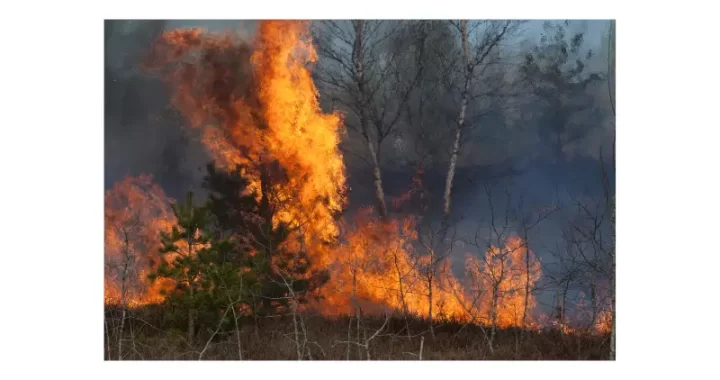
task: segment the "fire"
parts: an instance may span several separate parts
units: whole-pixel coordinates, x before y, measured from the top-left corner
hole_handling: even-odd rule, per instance
[[[263,191],[261,181],[263,175],[272,176],[272,203],[277,211],[275,223],[284,222],[300,229],[314,261],[323,266],[328,264],[329,254],[322,243],[336,239],[339,230],[334,215],[342,210],[345,204],[345,172],[342,154],[339,150],[341,123],[339,113],[325,114],[320,109],[316,90],[309,67],[318,57],[310,40],[306,21],[268,21],[262,23],[251,55],[249,46],[230,35],[207,34],[197,29],[168,31],[159,42],[151,59],[151,66],[165,68],[165,77],[174,89],[173,102],[194,127],[203,129],[203,141],[221,168],[241,165],[253,191],[260,197]]]
[[[147,277],[151,270],[155,269],[160,262],[169,259],[158,254],[160,231],[168,231],[174,223],[175,219],[163,190],[152,182],[152,176],[142,175],[138,177],[126,177],[105,193],[105,304],[122,305],[123,299],[128,307],[133,307],[162,302],[165,297],[159,293],[172,284],[162,281],[150,282]]]
[[[612,315],[609,309],[603,309],[598,316],[594,326],[594,332],[601,334],[607,334],[611,333],[612,329]]]
[[[468,256],[466,262],[466,269],[471,281],[471,293],[480,295],[477,309],[492,322],[493,315],[496,319],[495,323],[500,327],[517,326],[523,326],[523,313],[526,312],[526,322],[532,320],[530,312],[535,306],[536,302],[534,296],[526,292],[526,288],[533,289],[535,284],[541,275],[541,269],[532,252],[528,252],[526,244],[518,237],[509,237],[502,248],[494,246],[488,248],[482,261],[474,256]],[[529,272],[527,268],[527,253],[530,259]],[[527,309],[525,304],[527,298]]]
[[[260,80],[260,90],[259,97],[263,105],[264,117],[271,132],[265,142],[270,155],[276,159],[288,173],[288,184],[279,191],[283,205],[288,204],[280,215],[282,221],[309,226],[305,237],[333,240],[338,233],[333,214],[341,211],[345,202],[344,196],[345,180],[343,157],[339,150],[341,120],[338,114],[322,114],[317,97],[317,92],[306,64],[314,62],[317,56],[308,36],[305,23],[289,22],[265,22],[260,27],[260,50],[251,57],[258,69]]]
[[[612,326],[612,314],[609,308],[608,301],[606,296],[607,290],[601,285],[605,285],[601,282],[596,289],[596,299],[593,304],[593,300],[587,298],[584,292],[580,292],[580,296],[578,302],[574,305],[577,311],[575,314],[575,321],[569,321],[581,327],[572,331],[590,331],[599,334],[607,334],[611,332]],[[593,312],[597,313],[593,318]]]
[[[325,314],[370,313],[391,309],[422,317],[447,318],[509,326],[531,325],[535,297],[525,291],[527,285],[532,288],[540,276],[540,266],[520,238],[509,238],[503,247],[490,247],[482,258],[468,257],[466,266],[469,282],[466,287],[452,272],[449,258],[434,262],[433,253],[418,247],[416,220],[407,215],[381,219],[365,208],[353,219],[340,222],[335,218],[346,206],[346,180],[343,159],[339,146],[343,131],[339,113],[323,113],[319,107],[318,93],[311,76],[311,65],[318,59],[308,31],[308,23],[297,21],[263,21],[251,45],[230,34],[209,34],[199,28],[167,31],[154,47],[148,65],[160,71],[172,90],[172,103],[185,117],[190,127],[201,132],[203,142],[219,167],[227,168],[242,167],[242,173],[250,182],[249,189],[260,199],[266,198],[276,210],[274,223],[287,223],[297,231],[287,244],[302,244],[316,269],[328,269],[331,274],[331,282],[319,290],[322,299],[320,308]],[[110,261],[124,257],[123,252],[133,252],[134,280],[139,286],[131,297],[133,306],[163,301],[159,289],[168,284],[147,284],[144,274],[167,257],[157,257],[158,232],[172,225],[174,219],[161,190],[146,177],[125,179],[106,195],[106,211],[113,223],[106,223],[106,258]],[[123,251],[122,224],[134,217],[142,222],[130,250]],[[106,303],[117,303],[123,282],[116,274],[106,277]],[[532,263],[527,271],[525,258],[529,252]],[[110,205],[108,199],[121,198],[121,203]]]
[[[331,266],[332,283],[323,289],[324,302],[321,309],[328,314],[353,313],[356,307],[360,307],[364,313],[382,310],[383,307],[422,317],[427,317],[432,302],[435,316],[439,315],[460,319],[467,319],[467,312],[450,292],[443,291],[442,287],[456,280],[447,266],[439,266],[438,274],[434,281],[429,282],[423,276],[423,258],[414,254],[413,243],[417,238],[413,218],[408,217],[398,220],[382,220],[373,215],[371,209],[362,209],[352,222],[345,223],[342,243],[333,251],[334,261]]]

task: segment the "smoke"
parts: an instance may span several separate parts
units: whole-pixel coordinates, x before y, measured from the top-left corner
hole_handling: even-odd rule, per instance
[[[106,189],[128,174],[152,173],[169,194],[176,197],[188,188],[198,189],[204,166],[209,158],[199,139],[190,128],[182,128],[186,122],[170,105],[169,95],[159,78],[141,69],[141,62],[158,36],[164,31],[180,27],[204,27],[210,32],[229,30],[251,38],[256,26],[256,21],[213,20],[209,21],[172,20],[168,21],[105,21],[105,135]],[[487,126],[493,131],[491,136],[481,135],[479,139],[490,143],[470,144],[459,166],[464,167],[455,186],[459,198],[464,192],[472,191],[478,181],[486,181],[494,177],[511,175],[516,170],[535,170],[525,163],[535,160],[528,153],[528,145],[520,140],[532,140],[532,135],[527,133],[513,133],[498,120],[488,120]],[[585,162],[587,157],[597,158],[601,147],[605,148],[604,155],[609,155],[610,142],[614,132],[614,118],[597,119],[591,111],[577,117],[576,124],[582,124],[590,131],[585,138],[566,147],[565,152],[568,160]],[[593,70],[602,70],[606,52],[605,21],[572,22],[569,27],[570,32],[585,31],[585,48],[596,53],[587,66]],[[363,164],[351,155],[346,155],[349,181],[358,201],[365,199],[363,188],[368,176]],[[387,167],[386,173],[388,194],[397,194],[407,190],[411,176],[398,176],[394,168]],[[604,107],[608,94],[603,82],[587,89],[596,100],[592,108]],[[524,38],[535,43],[542,31],[542,21],[531,21],[526,24]],[[425,182],[431,184],[442,177],[445,165],[438,164],[426,174],[433,179]],[[409,146],[410,141],[388,141],[384,147],[389,155],[398,146]]]
[[[184,128],[186,121],[170,105],[169,93],[159,77],[143,69],[142,64],[153,44],[164,31],[179,27],[192,26],[199,23],[211,30],[233,28],[250,35],[256,23],[237,21],[190,21],[174,20],[170,21],[154,20],[144,21],[106,20],[105,28],[105,189],[109,188],[127,175],[135,176],[145,173],[153,175],[155,179],[171,197],[178,198],[188,189],[201,192],[200,183],[209,158],[198,136],[189,128]]]
[[[197,129],[189,128],[188,122],[171,104],[170,95],[161,77],[142,68],[142,64],[154,43],[163,32],[180,27],[205,27],[209,32],[231,29],[249,38],[253,33],[256,22],[216,21],[105,21],[105,189],[128,175],[151,174],[170,197],[179,198],[188,188],[199,192],[205,164],[211,159]],[[608,93],[606,83],[599,82],[587,87],[586,94],[592,100],[587,108],[573,117],[571,122],[587,131],[584,137],[565,147],[565,160],[560,162],[548,160],[536,153],[543,150],[542,141],[536,140],[535,131],[524,126],[525,120],[516,121],[512,126],[502,117],[486,118],[478,133],[464,148],[454,183],[452,215],[456,216],[457,236],[468,238],[481,231],[480,238],[489,239],[490,212],[502,213],[507,204],[507,197],[503,192],[506,186],[512,194],[514,205],[524,196],[523,209],[530,210],[551,206],[558,201],[567,203],[570,195],[601,195],[599,156],[602,147],[604,157],[609,157],[614,128],[614,117],[607,117]],[[357,207],[374,203],[370,176],[363,163],[351,155],[344,155],[350,189],[348,214],[352,214]],[[558,214],[533,231],[531,248],[544,264],[552,260],[551,252],[561,235],[560,226],[569,215]],[[385,192],[391,198],[409,191],[413,173],[408,165],[393,166],[391,162],[384,162],[383,173]],[[431,199],[430,210],[439,210],[447,165],[440,162],[426,169],[423,180]],[[589,42],[587,48],[600,52],[587,64],[593,71],[602,71],[604,62],[601,28],[602,22],[591,22],[578,25],[577,30],[597,33]],[[453,259],[455,273],[461,273],[464,254],[479,255],[483,250],[460,241]],[[383,154],[391,154],[393,150],[410,149],[411,141],[401,136],[385,142]],[[551,294],[541,292],[537,299],[544,305],[550,304]],[[491,187],[495,193],[491,202],[487,197],[482,186]],[[611,181],[614,186],[614,167],[609,167]],[[496,215],[495,222],[502,223],[502,216]],[[514,233],[520,232],[517,226],[513,226]]]
[[[141,64],[162,32],[181,27],[202,27],[211,32],[231,30],[250,41],[257,23],[253,21],[173,21],[105,21],[105,147],[106,189],[127,175],[151,174],[171,197],[178,198],[188,189],[199,191],[205,165],[210,159],[197,129],[187,128],[187,122],[171,104],[170,95],[160,77],[143,69]],[[532,195],[534,202],[526,201],[527,207],[541,207],[552,203],[560,192],[599,194],[599,165],[596,160],[601,146],[605,147],[605,157],[609,156],[609,137],[614,134],[614,118],[594,119],[592,109],[574,121],[590,131],[585,138],[568,147],[566,161],[553,163],[538,158],[537,153],[542,147],[518,142],[533,139],[533,131],[504,123],[502,119],[487,119],[482,126],[482,136],[470,142],[464,150],[454,183],[453,214],[464,223],[463,232],[469,233],[478,226],[467,221],[480,219],[490,212],[481,186],[509,184],[515,194]],[[352,207],[373,204],[370,173],[355,156],[346,154],[345,161],[350,189],[349,202]],[[605,21],[570,23],[569,32],[586,31],[585,48],[597,52],[587,65],[594,70],[602,70],[605,59]],[[409,167],[401,168],[386,165],[383,169],[384,186],[388,196],[395,197],[409,190],[413,174]],[[429,194],[431,210],[438,210],[447,166],[439,163],[426,169],[423,180]],[[536,44],[543,30],[541,21],[530,21],[522,38]],[[608,102],[605,83],[598,83],[587,90],[596,103]],[[383,154],[411,143],[401,139],[385,142]],[[488,145],[492,147],[497,154],[488,154]],[[604,106],[595,103],[592,108]]]

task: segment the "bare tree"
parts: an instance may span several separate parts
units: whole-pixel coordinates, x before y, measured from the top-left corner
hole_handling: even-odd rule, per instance
[[[366,271],[370,271],[379,266],[378,258],[372,255],[353,255],[346,262],[347,269],[350,273],[351,279],[351,304],[355,315],[351,319],[348,334],[348,341],[345,342],[348,346],[347,356],[349,360],[350,350],[350,345],[354,344],[357,349],[358,359],[363,359],[362,347],[365,351],[366,357],[369,361],[369,341],[367,338],[367,330],[364,319],[364,313],[361,301],[360,286],[363,280],[363,275]],[[379,334],[385,326],[390,317],[386,309],[386,320],[382,327],[371,336],[371,340]],[[353,320],[355,323],[355,341],[350,341],[352,324]],[[401,273],[398,270],[398,283],[402,286]],[[395,261],[396,265],[400,264]]]
[[[603,187],[607,206],[611,211],[610,219],[612,247],[610,251],[612,257],[611,268],[611,283],[610,287],[611,299],[611,323],[610,360],[615,360],[615,348],[616,320],[615,315],[616,311],[615,304],[615,273],[616,269],[615,252],[615,197],[614,192],[611,192],[607,173],[603,164],[602,170],[603,176]],[[609,31],[608,76],[608,85],[613,117],[616,116],[614,95],[615,91],[614,83],[615,79],[615,21],[611,19]],[[613,142],[612,167],[615,168],[614,137]],[[602,155],[600,158],[602,163]]]
[[[399,242],[396,242],[396,246],[391,248],[390,251],[392,255],[393,263],[397,278],[398,288],[398,300],[402,308],[403,316],[405,323],[405,328],[408,339],[411,339],[411,335],[408,318],[410,313],[406,299],[407,294],[404,285],[407,281],[411,281],[411,277],[415,272],[415,263],[401,263],[406,259],[401,255],[399,253]]]
[[[570,308],[567,301],[571,291],[576,290],[583,282],[583,271],[577,257],[575,247],[575,242],[572,233],[563,232],[564,238],[564,245],[554,250],[550,250],[556,260],[552,263],[545,266],[545,276],[549,286],[555,289],[554,306],[555,313],[554,318],[560,332],[563,336],[568,330],[569,326],[568,314]]]
[[[229,311],[234,308],[234,305],[228,305],[225,309],[224,313],[223,314],[220,318],[217,326],[207,341],[202,351],[199,353],[198,360],[202,360],[202,358],[205,353],[209,347],[213,339],[217,334],[221,327]]]
[[[580,197],[571,197],[573,216],[567,222],[564,234],[566,245],[562,258],[566,261],[562,265],[562,271],[551,271],[556,274],[561,273],[551,278],[557,284],[564,284],[564,289],[571,287],[568,283],[581,281],[590,291],[591,313],[590,327],[595,327],[601,313],[607,311],[610,315],[610,358],[614,361],[615,299],[615,202],[614,187],[610,179],[602,153],[600,153],[600,177],[602,189],[601,198],[591,194]],[[560,295],[565,296],[561,291]],[[614,157],[612,161],[614,167]]]
[[[610,261],[610,287],[609,291],[610,295],[611,325],[610,348],[610,360],[615,360],[615,344],[616,322],[615,288],[616,262],[616,248],[615,244],[616,238],[615,211],[615,196],[614,191],[611,187],[607,172],[603,164],[601,165],[602,173],[603,192],[605,200],[606,210],[610,211],[610,234],[607,249],[601,249],[599,250],[609,257]],[[613,169],[615,166],[614,145],[613,147],[612,163]],[[603,241],[601,235],[599,243],[602,247]],[[601,154],[600,161],[604,163]]]
[[[363,329],[363,337],[361,340],[358,332],[358,339],[355,341],[348,340],[346,341],[338,341],[337,343],[345,344],[350,345],[355,345],[359,348],[365,349],[365,356],[366,360],[371,360],[370,343],[375,339],[380,336],[385,329],[388,323],[392,316],[392,312],[386,309],[384,314],[385,316],[383,324],[377,329],[368,337],[367,333],[367,329]],[[359,359],[362,359],[362,355],[359,350]],[[350,336],[350,333],[347,334]]]
[[[366,149],[369,161],[351,150],[354,155],[359,156],[369,165],[372,171],[374,192],[378,211],[383,218],[387,215],[387,208],[381,170],[381,155],[383,143],[391,134],[398,124],[411,91],[422,74],[422,67],[419,68],[408,84],[403,79],[402,74],[404,69],[399,64],[400,57],[407,53],[408,49],[397,42],[396,33],[404,33],[404,22],[385,21],[355,20],[345,22],[327,21],[320,23],[316,29],[315,37],[318,53],[322,59],[319,70],[314,71],[320,88],[329,93],[333,103],[338,104],[349,114],[345,121],[349,129],[359,137]]]
[[[458,159],[460,153],[462,133],[467,126],[466,119],[468,104],[473,92],[472,86],[477,77],[483,75],[488,67],[488,58],[492,52],[498,52],[499,42],[517,30],[519,23],[511,21],[488,21],[470,24],[466,19],[451,23],[457,28],[460,35],[462,50],[462,62],[463,82],[461,90],[461,100],[455,127],[455,135],[452,145],[443,198],[443,212],[445,220],[449,218],[453,183]],[[484,30],[481,36],[474,35],[477,29],[482,27]]]
[[[217,267],[215,273],[220,281],[218,285],[218,292],[223,295],[226,303],[224,314],[219,319],[217,327],[207,341],[203,349],[199,355],[198,360],[202,360],[202,357],[209,347],[211,342],[220,330],[229,312],[232,312],[235,336],[238,349],[238,359],[243,360],[242,346],[240,332],[239,320],[242,315],[236,310],[239,306],[248,304],[249,298],[246,293],[245,284],[241,273],[240,280],[236,287],[232,287],[227,284],[224,277],[217,272]]]
[[[440,230],[436,230],[431,222],[426,224],[419,226],[419,235],[417,241],[418,250],[420,254],[416,259],[421,278],[424,284],[428,305],[427,315],[431,336],[435,338],[433,323],[434,314],[433,309],[436,299],[438,295],[434,294],[434,288],[443,291],[443,280],[450,273],[443,273],[442,265],[452,254],[454,248],[459,240],[457,238],[456,229],[449,226],[442,226]],[[448,240],[448,231],[448,230],[453,230]],[[450,289],[444,289],[449,293],[453,290]]]
[[[532,231],[557,210],[557,206],[529,212],[525,209],[524,197],[519,197],[517,204],[513,204],[513,197],[507,185],[504,186],[504,199],[499,199],[489,185],[483,185],[489,206],[489,219],[487,223],[487,234],[482,233],[483,228],[478,228],[467,244],[477,247],[483,254],[483,258],[467,257],[466,269],[471,283],[471,292],[475,294],[473,303],[467,307],[470,312],[471,306],[486,314],[480,322],[489,325],[489,332],[486,337],[489,350],[493,354],[496,331],[500,326],[514,326],[522,329],[527,328],[534,293],[538,290],[535,285],[541,274],[541,264],[530,249],[534,236]],[[516,353],[518,353],[522,330],[516,334]],[[502,210],[498,213],[498,202],[503,204]]]
[[[294,279],[282,270],[277,270],[283,284],[288,292],[288,299],[293,323],[294,341],[296,346],[297,356],[297,360],[302,360],[307,355],[311,361],[312,359],[312,354],[308,345],[308,335],[303,316],[299,308],[299,298],[297,293],[295,290]]]
[[[525,266],[524,299],[522,313],[520,336],[516,336],[516,355],[519,355],[520,342],[527,327],[530,298],[536,290],[535,283],[531,278],[534,271],[533,265],[542,266],[535,256],[531,254],[531,250],[530,245],[533,238],[531,235],[532,231],[541,223],[546,220],[560,209],[559,201],[552,207],[543,209],[539,209],[533,213],[526,212],[524,206],[523,198],[521,195],[517,210],[519,214],[520,222],[520,232],[525,251],[524,260]]]
[[[160,188],[152,183],[152,177],[142,175],[138,177],[127,177],[105,193],[105,224],[106,304],[120,306],[119,326],[117,326],[117,340],[118,360],[123,360],[125,354],[125,330],[130,308],[137,305],[139,298],[148,292],[146,279],[141,276],[144,270],[148,269],[152,260],[162,260],[156,252],[157,244],[157,234],[162,228],[164,222],[170,220],[170,214],[165,195]]]
[[[493,204],[492,190],[488,186],[484,186],[490,209],[489,233],[487,238],[483,240],[478,229],[469,243],[485,252],[483,260],[469,260],[468,264],[471,277],[476,284],[475,288],[481,291],[489,287],[490,294],[488,316],[490,327],[490,331],[487,343],[491,353],[495,353],[493,344],[498,322],[498,309],[504,289],[502,287],[509,275],[508,259],[512,252],[504,249],[505,241],[510,236],[511,218],[510,196],[506,187],[507,203],[501,222],[496,221],[495,208]]]
[[[122,360],[123,354],[123,349],[122,345],[124,328],[127,314],[127,308],[128,286],[132,278],[136,277],[135,269],[136,257],[133,251],[133,245],[130,240],[137,238],[134,235],[141,226],[138,213],[133,213],[129,219],[118,225],[116,227],[121,234],[122,242],[121,255],[122,253],[120,286],[121,302],[121,316],[118,334],[118,360]]]

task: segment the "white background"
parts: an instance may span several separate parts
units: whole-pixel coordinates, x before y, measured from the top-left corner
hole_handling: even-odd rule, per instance
[[[720,123],[714,113],[719,109],[717,20],[702,2],[684,1],[673,6],[640,1],[415,1],[404,4],[387,0],[337,1],[146,1],[101,1],[4,2],[0,71],[0,179],[0,238],[0,364],[1,378],[142,378],[199,379],[220,376],[227,378],[317,378],[554,379],[560,378],[603,379],[623,377],[702,379],[717,376],[718,328],[717,302],[718,256],[718,161]],[[617,126],[618,330],[616,362],[302,362],[103,362],[103,19],[404,18],[440,18],[617,19]]]

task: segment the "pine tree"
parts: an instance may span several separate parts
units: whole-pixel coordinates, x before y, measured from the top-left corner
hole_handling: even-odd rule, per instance
[[[233,315],[237,315],[235,309],[244,305],[249,305],[249,295],[258,292],[257,270],[261,267],[243,246],[232,236],[220,237],[217,218],[211,211],[212,201],[200,206],[193,204],[193,192],[188,192],[185,201],[172,206],[178,222],[169,233],[161,233],[162,248],[159,250],[164,254],[176,254],[172,261],[161,263],[156,272],[150,275],[151,280],[160,277],[172,279],[176,286],[167,295],[167,302],[186,313],[188,341],[191,345],[195,336],[196,325],[217,324],[216,319],[221,310],[229,310],[233,307]]]
[[[531,87],[533,93],[541,102],[538,135],[546,147],[550,147],[553,160],[560,162],[564,161],[564,148],[585,137],[591,130],[584,124],[579,124],[573,120],[586,110],[592,110],[591,118],[598,119],[602,117],[592,106],[594,98],[586,89],[593,84],[604,80],[600,72],[589,72],[587,68],[592,56],[592,50],[583,51],[584,33],[577,33],[571,36],[567,36],[569,21],[564,23],[545,23],[540,43],[529,52],[520,68],[523,77]]]
[[[167,297],[169,302],[187,312],[188,332],[188,341],[191,345],[195,334],[196,314],[208,298],[205,293],[210,289],[209,277],[202,275],[204,270],[203,266],[207,261],[211,253],[210,237],[206,234],[206,227],[211,223],[211,214],[206,206],[194,206],[193,201],[193,192],[188,192],[184,201],[173,205],[172,209],[177,219],[177,225],[173,227],[170,233],[162,232],[160,237],[162,245],[159,251],[163,254],[175,254],[171,262],[162,262],[155,273],[150,274],[150,278],[154,280],[159,277],[173,279],[175,286]]]
[[[204,187],[210,191],[209,206],[217,221],[219,231],[226,235],[230,236],[242,246],[243,251],[252,251],[251,265],[258,281],[258,292],[254,294],[253,312],[256,316],[271,314],[281,307],[287,307],[287,299],[283,299],[288,291],[285,281],[290,283],[295,294],[304,295],[326,282],[328,278],[327,273],[311,271],[311,263],[306,252],[288,250],[283,243],[291,236],[292,230],[286,224],[280,223],[273,225],[275,210],[272,204],[272,184],[282,183],[284,177],[281,170],[276,167],[266,169],[261,177],[261,196],[248,190],[249,183],[243,175],[244,170],[239,166],[229,171],[218,171],[212,163],[207,166],[207,175],[204,180]]]

